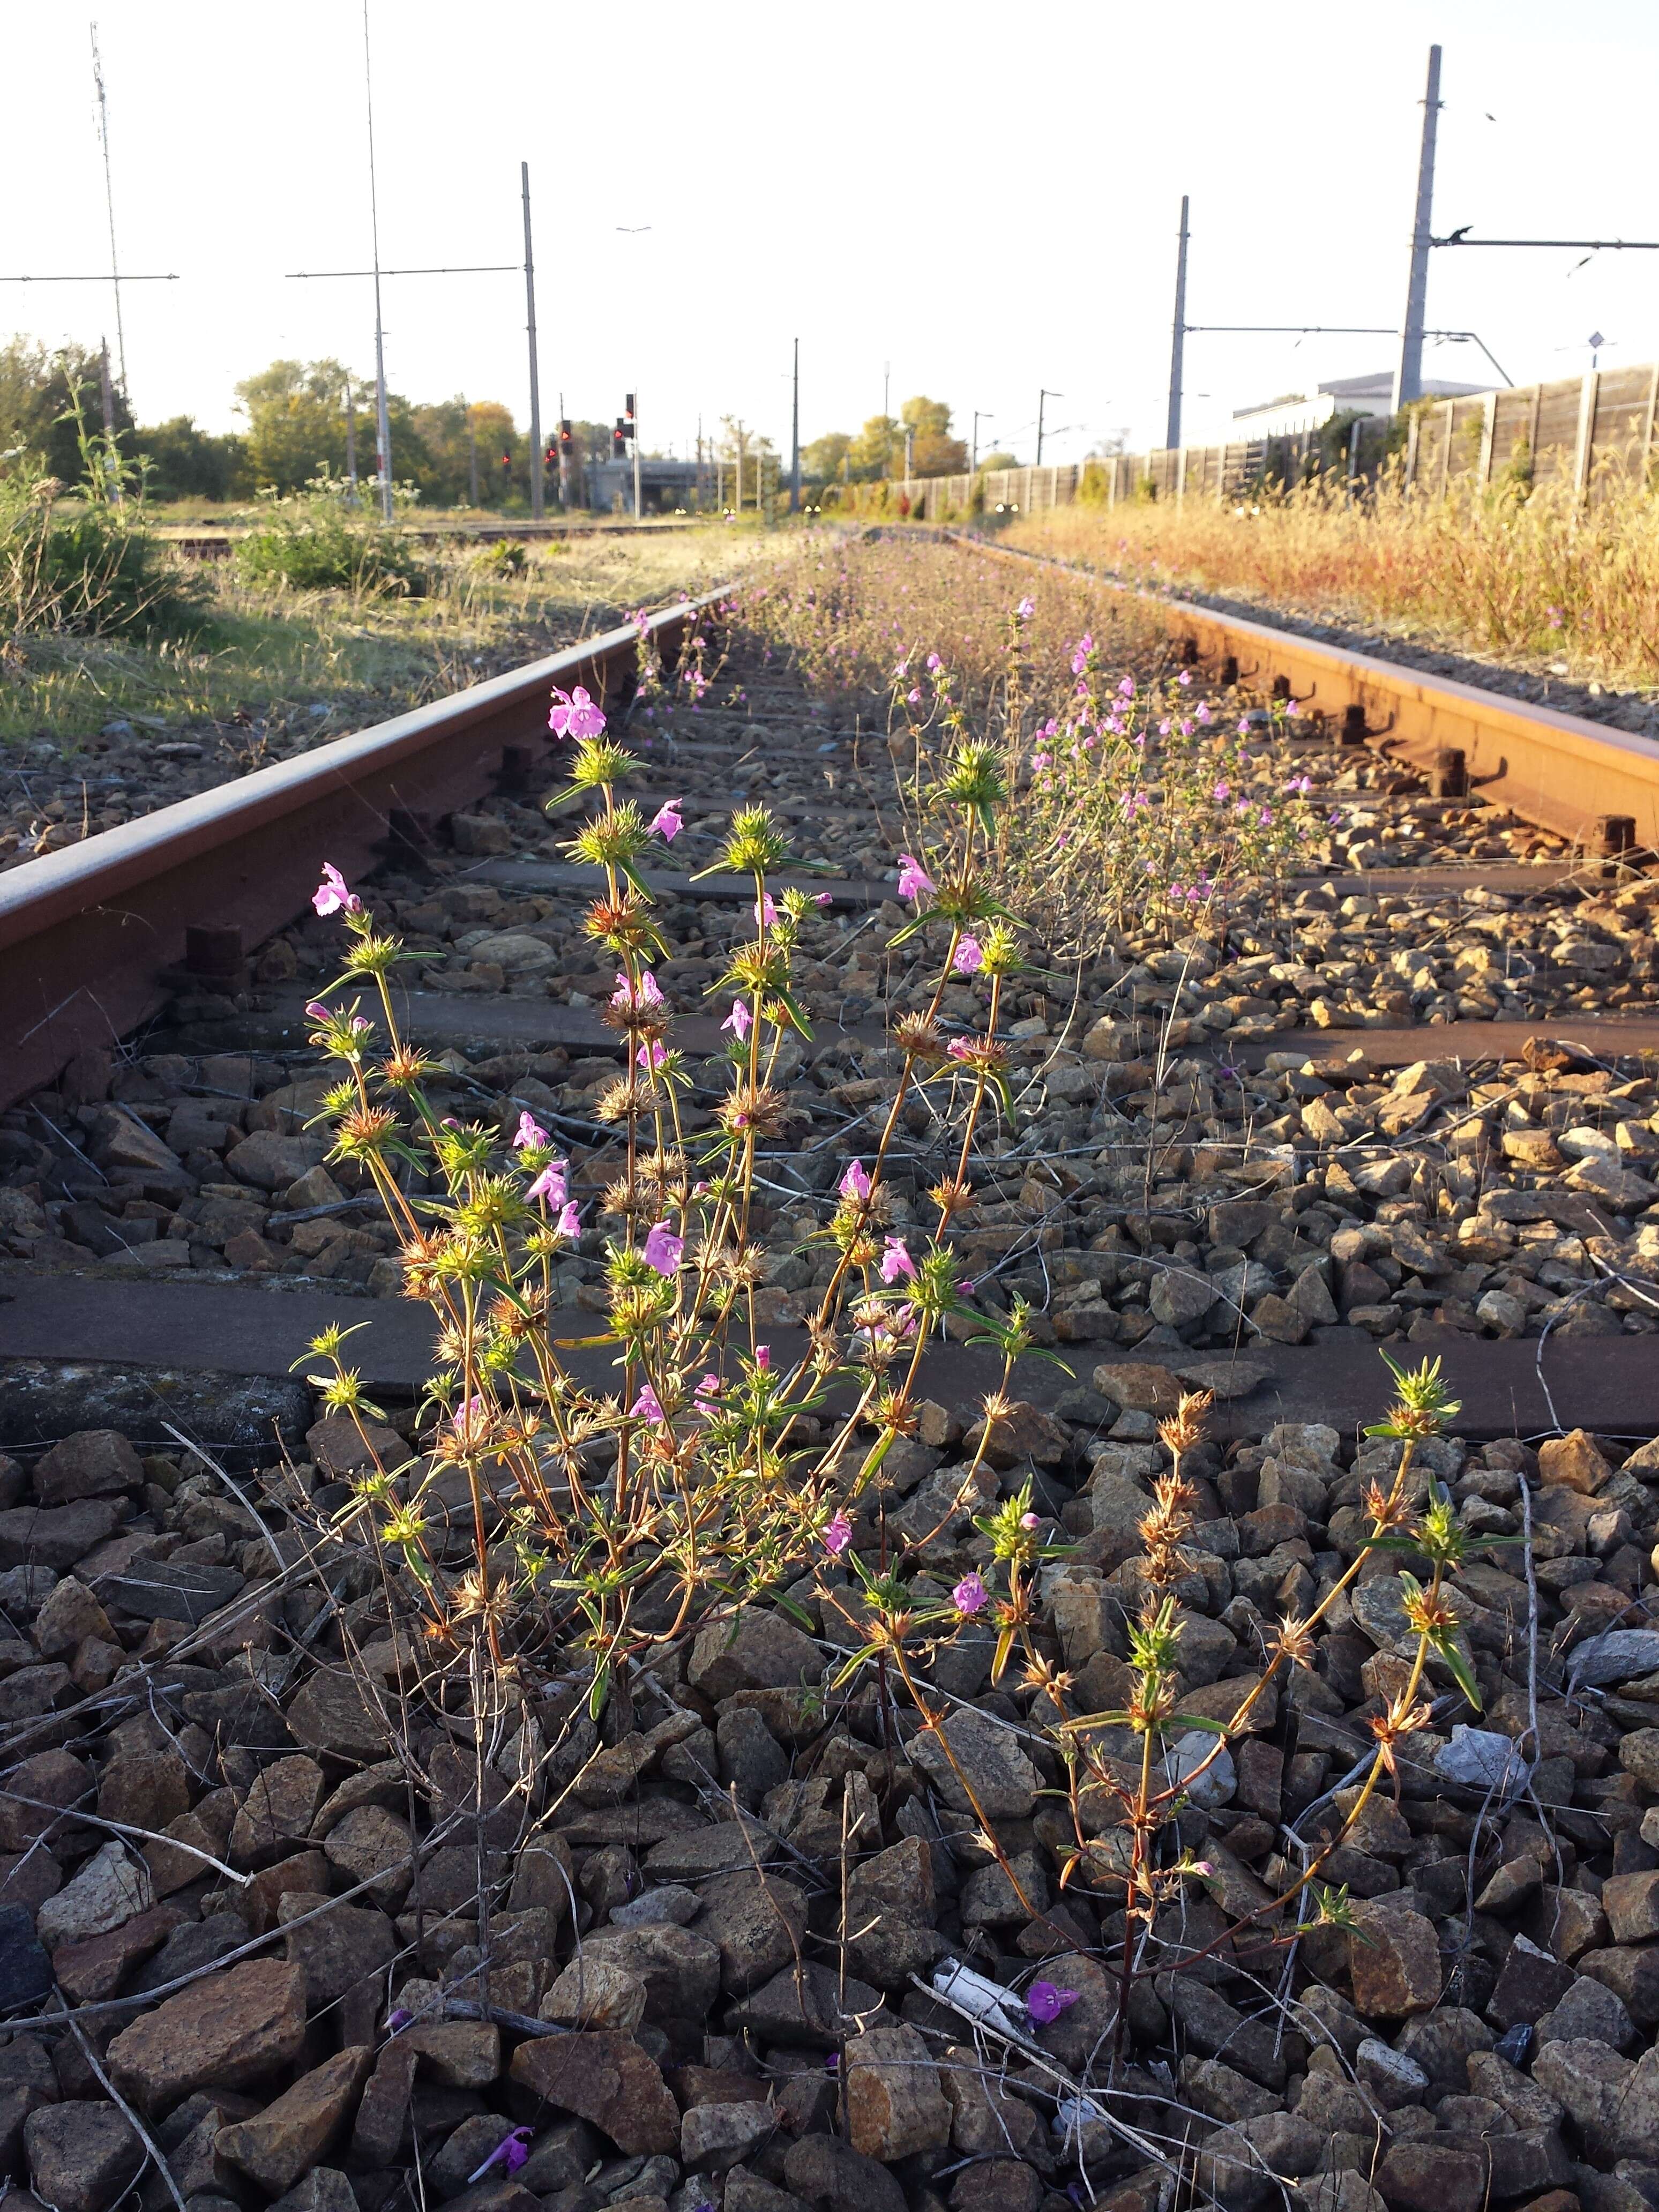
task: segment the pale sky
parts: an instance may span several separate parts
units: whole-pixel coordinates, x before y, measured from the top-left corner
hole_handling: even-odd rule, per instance
[[[1162,442],[1178,199],[1193,197],[1190,322],[1397,325],[1401,311],[1427,46],[1444,46],[1436,231],[1544,237],[1659,237],[1659,170],[1653,160],[1659,14],[1651,1],[1399,0],[1387,9],[1218,0],[1155,7],[1059,0],[995,9],[977,0],[840,0],[833,9],[727,0],[568,9],[520,0],[371,0],[382,263],[388,266],[520,260],[519,161],[532,163],[544,410],[608,420],[636,387],[646,441],[686,451],[698,424],[734,413],[788,448],[790,341],[801,338],[803,439],[878,412],[890,361],[892,404],[924,391],[1030,459],[1039,386],[1053,386],[1046,459],[1077,459],[1103,433]],[[211,429],[234,427],[234,384],[278,356],[337,355],[370,372],[374,314],[366,282],[285,283],[285,270],[367,266],[369,239],[360,0],[95,0],[110,110],[118,246],[126,270],[179,270],[183,282],[123,289],[130,388],[141,422],[186,411]],[[0,276],[106,270],[108,241],[88,48],[89,5],[0,0],[10,98],[0,146]],[[1659,254],[1446,251],[1432,258],[1428,321],[1477,331],[1516,382],[1580,374],[1599,329],[1605,367],[1659,356]],[[527,416],[522,281],[511,275],[391,279],[385,287],[388,381],[413,398],[497,398]],[[1391,362],[1388,337],[1191,337],[1188,344],[1187,437],[1221,434],[1232,408]],[[107,285],[0,285],[0,333],[114,343]],[[1485,366],[1468,345],[1428,349],[1425,374],[1480,382]]]

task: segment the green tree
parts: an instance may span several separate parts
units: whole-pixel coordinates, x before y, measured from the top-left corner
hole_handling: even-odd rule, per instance
[[[836,431],[825,434],[803,447],[801,459],[804,477],[814,483],[824,483],[840,479],[842,462],[848,456],[853,442],[848,434]]]
[[[87,429],[101,430],[100,354],[77,345],[51,350],[35,340],[16,336],[0,349],[0,459],[30,457],[67,485],[79,483],[82,471],[72,398],[77,386]],[[118,383],[112,391],[115,426],[123,451],[131,453],[133,419]]]
[[[903,425],[899,419],[886,415],[868,418],[857,435],[851,441],[848,456],[851,477],[859,481],[872,481],[895,472],[895,465],[902,470],[903,449]]]
[[[1009,469],[1021,465],[1016,455],[1011,451],[999,449],[981,457],[978,465],[981,471]]]
[[[160,424],[140,428],[131,441],[149,469],[146,488],[149,496],[157,500],[194,499],[223,500],[248,494],[252,489],[252,478],[248,465],[246,440],[234,433],[214,434],[201,430],[190,416],[180,415]]]
[[[328,358],[309,363],[282,359],[236,386],[237,405],[248,416],[247,452],[254,486],[290,494],[317,477],[344,477],[346,471],[346,396],[349,372],[337,359]],[[440,476],[405,398],[387,394],[394,479],[414,483],[423,498],[432,496]],[[375,472],[375,410],[373,384],[349,376],[355,417],[359,478],[370,480]]]
[[[416,404],[410,412],[410,425],[432,463],[432,480],[423,495],[434,504],[463,505],[470,503],[472,452],[475,443],[480,503],[487,508],[527,503],[529,490],[529,453],[527,438],[517,430],[511,410],[498,401],[470,402],[459,395],[446,402]],[[395,429],[393,436],[394,474],[403,477]]]

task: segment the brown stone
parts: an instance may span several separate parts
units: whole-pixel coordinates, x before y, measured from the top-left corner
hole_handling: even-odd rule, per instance
[[[366,2045],[346,2048],[304,2075],[259,2115],[219,2131],[216,2150],[273,2196],[281,2194],[325,2158],[339,2134],[368,2073],[374,2053]]]
[[[680,2142],[680,2113],[656,2063],[631,2039],[600,2031],[520,2043],[511,2061],[509,2076],[529,2111],[540,2100],[555,2105],[599,2127],[625,2154],[675,2154]]]
[[[939,2087],[938,2069],[919,2031],[907,2023],[874,2028],[848,2040],[846,2046],[846,2084],[849,2137],[854,2148],[866,2156],[890,2162],[920,2151],[944,2149],[950,2142],[953,2112]]]
[[[177,1907],[157,1904],[115,1929],[58,1948],[52,1956],[53,1972],[65,1995],[76,2004],[98,2002],[114,1995],[128,1969],[153,1954],[187,1916]]]
[[[1610,1478],[1612,1471],[1590,1435],[1583,1429],[1576,1429],[1561,1437],[1547,1440],[1537,1448],[1540,1480],[1547,1484],[1561,1484],[1586,1495],[1598,1492]]]
[[[24,2140],[31,2181],[38,2197],[58,2212],[106,2212],[131,2184],[144,2160],[143,2148],[131,2126],[114,2104],[100,2100],[51,2104],[30,2114],[24,2126]]]
[[[1358,1902],[1354,1907],[1356,1928],[1348,1942],[1354,2005],[1364,2016],[1398,2021],[1431,2008],[1439,2002],[1443,1980],[1436,1928],[1424,1914],[1376,1900]]]
[[[116,1495],[139,1489],[144,1481],[142,1462],[131,1443],[118,1431],[106,1429],[73,1432],[42,1455],[34,1470],[34,1492],[43,1506],[58,1507],[82,1498]]]
[[[459,2089],[485,2087],[494,2082],[501,2070],[501,2031],[494,2023],[459,2020],[422,2022],[405,2029],[398,2039],[415,2051],[423,2075],[445,2087]]]
[[[324,1795],[325,1778],[315,1760],[301,1753],[276,1760],[257,1774],[238,1813],[229,1837],[228,1855],[232,1863],[243,1869],[257,1869],[275,1863],[307,1839]]]
[[[268,2078],[298,2057],[305,2035],[305,1980],[298,1966],[273,1960],[255,1960],[210,1977],[135,2021],[110,2044],[106,2062],[116,2086],[145,2112],[163,2109],[208,2083],[232,2088]]]

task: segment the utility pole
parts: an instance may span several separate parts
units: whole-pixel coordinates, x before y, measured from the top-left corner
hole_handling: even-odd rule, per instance
[[[345,377],[344,392],[346,415],[346,460],[349,490],[348,503],[355,507],[358,503],[358,483],[356,442],[355,407],[350,375]]]
[[[90,27],[91,43],[95,91],[99,111],[100,139],[106,183],[106,209],[110,240],[111,278],[113,292],[121,386],[124,392],[128,389],[118,267],[112,200],[112,185],[107,123],[107,107],[95,21]]]
[[[1407,295],[1392,403],[1395,413],[1422,395],[1421,371],[1429,256],[1431,245],[1432,208],[1442,50],[1437,44],[1430,48],[1412,238]]]
[[[1041,387],[1039,394],[1039,408],[1036,432],[1036,465],[1041,465],[1045,432],[1045,405],[1047,397],[1062,397],[1062,393]]]
[[[100,340],[100,399],[106,443],[103,470],[106,495],[112,505],[121,505],[122,493],[116,436],[114,405],[107,338]]]
[[[471,507],[476,511],[480,506],[480,495],[476,434],[476,422],[472,407],[469,403],[467,410],[467,423],[469,460],[469,489]]]
[[[544,512],[544,462],[541,438],[531,208],[527,161],[521,161],[521,173],[530,389],[530,490],[532,519],[541,520]]]
[[[972,420],[972,448],[971,468],[974,472],[977,471],[978,464],[977,458],[978,438],[977,428],[978,422],[981,419],[995,419],[989,410],[974,410]]]
[[[890,362],[884,362],[884,388],[883,415],[884,421],[890,419]]]
[[[393,515],[391,441],[384,356],[384,342],[378,240],[378,202],[375,174],[369,29],[369,0],[363,0],[366,109],[367,112],[375,319],[377,425],[377,460],[383,520],[389,523]]]
[[[801,478],[799,404],[799,337],[793,340],[793,362],[792,392],[792,457],[789,510],[791,514],[798,513],[800,507]]]
[[[641,521],[642,514],[641,490],[641,449],[636,394],[631,394],[629,402],[630,414],[633,419],[633,465],[634,518],[636,523]]]
[[[1189,196],[1182,196],[1172,337],[1170,373],[1166,426],[1166,449],[1178,448],[1182,441],[1182,422],[1187,277],[1188,268]]]
[[[908,483],[913,475],[915,434],[914,426],[907,425],[904,431],[905,477]]]

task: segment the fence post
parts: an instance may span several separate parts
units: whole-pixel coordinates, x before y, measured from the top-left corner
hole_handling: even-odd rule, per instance
[[[1486,396],[1485,412],[1479,477],[1480,487],[1484,490],[1490,487],[1497,421],[1498,394],[1493,391]]]
[[[1420,411],[1413,410],[1409,420],[1407,452],[1406,485],[1407,489],[1414,489],[1415,485],[1420,436]]]
[[[1445,410],[1444,436],[1441,470],[1440,494],[1443,499],[1449,489],[1455,421],[1455,399],[1448,399],[1443,404]]]
[[[1649,392],[1645,411],[1640,462],[1641,478],[1645,483],[1650,459],[1656,416],[1656,408],[1659,402],[1659,362],[1656,362],[1650,374]]]
[[[1176,503],[1178,510],[1184,506],[1188,460],[1188,449],[1184,445],[1178,449],[1176,459]]]
[[[1587,492],[1591,465],[1595,421],[1599,386],[1599,372],[1593,370],[1585,374],[1582,381],[1574,465],[1574,495],[1582,501]]]

